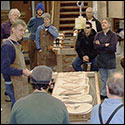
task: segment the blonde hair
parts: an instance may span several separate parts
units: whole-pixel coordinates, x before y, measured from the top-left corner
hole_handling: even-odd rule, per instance
[[[12,28],[16,28],[18,25],[22,25],[24,28],[28,28],[27,27],[26,23],[22,20],[20,19],[18,19],[12,24],[11,29],[11,35],[13,33],[12,30]]]
[[[19,24],[23,26],[25,28],[27,28],[27,26],[25,22],[25,21],[22,20],[22,19],[18,19],[12,24],[11,28],[16,28]]]

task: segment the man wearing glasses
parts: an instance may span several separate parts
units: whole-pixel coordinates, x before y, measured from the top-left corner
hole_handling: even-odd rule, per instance
[[[90,22],[86,22],[86,28],[78,31],[78,37],[76,42],[76,46],[75,46],[77,54],[78,54],[78,58],[77,56],[76,58],[73,62],[72,65],[75,71],[85,71],[86,69],[84,67],[86,66],[83,66],[83,68],[82,67],[83,64],[91,63],[91,66],[90,71],[98,71],[97,67],[96,66],[96,61],[95,61],[97,54],[95,48],[94,50],[93,41],[96,34],[96,32],[93,28],[92,30],[92,24]]]

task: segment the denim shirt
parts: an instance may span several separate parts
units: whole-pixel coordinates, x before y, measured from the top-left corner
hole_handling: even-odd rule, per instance
[[[103,122],[105,123],[108,119],[112,113],[119,105],[123,104],[122,101],[123,100],[117,99],[105,99],[101,106],[102,108],[102,113],[101,111]],[[110,123],[111,124],[124,124],[124,106],[118,110],[112,119]],[[92,109],[91,115],[90,124],[100,124],[99,115],[99,105],[95,105],[97,106],[94,106],[93,111]]]
[[[41,29],[45,29],[43,30],[47,29],[47,33],[48,31],[54,38],[55,40],[58,36],[58,29],[57,31],[56,27],[52,26],[52,23],[50,26],[46,28],[44,24],[40,26],[37,28],[37,29],[35,41],[36,45],[38,50],[40,50],[40,33]]]

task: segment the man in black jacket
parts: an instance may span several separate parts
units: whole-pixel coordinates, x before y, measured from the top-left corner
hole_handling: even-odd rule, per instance
[[[90,62],[92,63],[90,71],[98,71],[97,67],[96,66],[96,58],[97,54],[95,48],[94,50],[93,41],[96,34],[95,30],[93,29],[92,28],[92,24],[90,22],[86,22],[86,28],[83,30],[79,31],[78,36],[76,43],[76,52],[78,53],[78,57],[73,61],[72,65],[75,71],[82,71],[87,69],[84,69],[80,66],[83,64],[89,63]]]
[[[97,32],[98,32],[102,31],[101,22],[100,24],[99,20],[96,19],[93,15],[93,9],[90,7],[89,6],[86,10],[86,20],[91,23],[92,23],[92,28]]]

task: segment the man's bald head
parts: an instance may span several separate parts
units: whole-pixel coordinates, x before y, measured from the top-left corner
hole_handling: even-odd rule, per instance
[[[124,75],[118,72],[119,73],[115,73],[110,76],[107,81],[107,85],[109,89],[109,93],[112,95],[117,95],[115,96],[123,97],[124,95]]]

